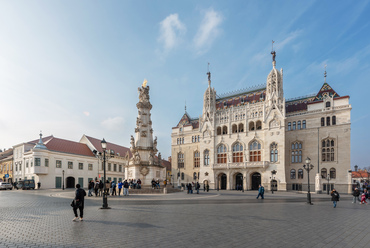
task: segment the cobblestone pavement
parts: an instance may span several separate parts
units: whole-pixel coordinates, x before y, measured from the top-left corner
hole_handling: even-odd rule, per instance
[[[327,195],[312,195],[314,205],[305,204],[307,195],[287,192],[266,195],[264,200],[256,200],[256,192],[214,191],[207,193],[194,194],[178,193],[163,195],[131,195],[127,197],[109,197],[108,202],[111,210],[101,210],[102,197],[87,197],[85,202],[84,221],[72,222],[73,214],[70,204],[74,192],[70,190],[51,190],[13,191],[0,191],[0,247],[157,247],[308,247],[369,247],[370,239],[367,230],[368,229],[370,205],[351,204],[351,196],[343,195],[335,210]]]

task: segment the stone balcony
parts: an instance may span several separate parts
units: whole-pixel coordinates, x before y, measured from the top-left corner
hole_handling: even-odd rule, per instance
[[[48,167],[42,166],[35,166],[34,169],[34,173],[37,174],[48,174]]]
[[[256,168],[260,168],[264,169],[268,167],[269,163],[268,161],[259,161],[257,162],[251,162],[233,163],[215,164],[213,165],[213,169],[236,169],[240,168],[241,169]]]

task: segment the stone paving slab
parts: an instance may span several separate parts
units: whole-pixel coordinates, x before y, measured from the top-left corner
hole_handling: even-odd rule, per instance
[[[213,192],[197,195],[189,195],[184,192],[159,196],[139,196],[123,198],[109,198],[110,210],[100,210],[101,199],[86,198],[84,222],[72,222],[73,215],[70,203],[74,191],[59,192],[55,190],[42,190],[38,191],[0,191],[0,221],[3,228],[0,234],[0,247],[140,247],[284,247],[369,247],[370,237],[367,232],[369,205],[352,204],[350,196],[342,198],[335,210],[327,196],[315,196],[313,206],[305,204],[305,196],[290,193],[282,194],[266,195],[266,200],[255,200],[255,192]]]

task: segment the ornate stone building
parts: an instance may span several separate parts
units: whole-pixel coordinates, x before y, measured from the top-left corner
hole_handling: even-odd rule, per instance
[[[260,183],[267,189],[288,190],[307,190],[307,173],[302,166],[305,161],[306,157],[310,157],[314,168],[310,173],[310,186],[318,192],[325,190],[328,184],[341,192],[349,192],[351,183],[350,164],[350,111],[349,96],[339,96],[326,82],[326,72],[324,84],[315,96],[300,97],[285,101],[283,87],[283,70],[276,70],[275,52],[271,52],[273,56],[272,69],[267,77],[266,85],[222,95],[217,95],[215,89],[211,87],[211,75],[208,71],[208,87],[204,93],[203,114],[198,118],[191,118],[187,112],[183,115],[177,126],[172,128],[172,168],[173,174],[177,172],[177,180],[179,184],[197,181],[206,184],[215,189],[235,189],[241,185],[248,190],[257,190]],[[326,181],[330,175],[330,182]]]

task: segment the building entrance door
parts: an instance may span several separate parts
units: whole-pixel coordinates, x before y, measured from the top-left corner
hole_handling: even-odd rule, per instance
[[[227,181],[227,177],[226,174],[222,174],[221,176],[220,187],[221,190],[226,190]]]
[[[241,173],[237,173],[239,174],[236,174],[235,183],[235,189],[238,189],[236,190],[240,189],[240,191],[243,186],[243,175]]]
[[[66,188],[74,188],[75,186],[75,178],[73,177],[67,177],[66,180]]]
[[[252,185],[251,189],[254,190],[258,190],[259,188],[260,183],[261,185],[261,177],[260,173],[255,173],[253,174],[252,175],[252,183],[251,187]]]

